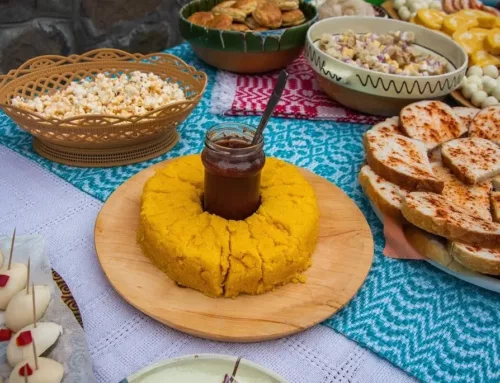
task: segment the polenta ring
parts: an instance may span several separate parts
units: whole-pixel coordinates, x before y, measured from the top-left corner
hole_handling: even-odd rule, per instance
[[[180,285],[198,290],[211,297],[237,297],[240,293],[260,294],[290,282],[305,282],[305,276],[301,273],[309,267],[318,237],[319,213],[314,190],[294,166],[274,158],[268,158],[262,172],[261,187],[261,204],[258,210],[245,220],[237,221],[227,220],[203,211],[202,201],[204,177],[204,169],[199,155],[191,155],[172,161],[148,180],[144,187],[141,202],[140,223],[137,238],[142,250],[154,264]]]

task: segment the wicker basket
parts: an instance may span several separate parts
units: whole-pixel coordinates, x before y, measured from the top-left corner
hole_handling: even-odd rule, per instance
[[[55,161],[75,166],[97,167],[102,166],[113,166],[143,161],[167,152],[179,140],[175,127],[186,118],[199,102],[207,83],[207,77],[205,73],[198,71],[173,55],[158,53],[147,55],[133,54],[113,49],[99,49],[80,55],[64,56],[44,56],[32,59],[23,64],[20,68],[0,77],[0,108],[22,128],[34,136],[34,148],[39,154]],[[111,75],[117,73],[128,73],[133,71],[151,72],[162,78],[179,84],[186,94],[187,100],[170,104],[141,116],[123,117],[100,115],[88,115],[62,119],[49,119],[28,111],[12,106],[9,101],[16,96],[32,98],[42,94],[49,94],[66,87],[73,81],[95,78],[97,74],[107,72]]]

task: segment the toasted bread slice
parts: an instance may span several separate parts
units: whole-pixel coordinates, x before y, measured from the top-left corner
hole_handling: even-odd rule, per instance
[[[452,242],[449,246],[449,251],[453,258],[469,269],[480,273],[492,275],[500,275],[500,248],[491,249],[481,248],[457,242]]]
[[[490,197],[491,199],[491,211],[493,218],[494,222],[500,222],[500,192],[497,191],[495,192],[496,191],[492,192]]]
[[[468,107],[453,107],[452,109],[456,116],[458,116],[461,120],[465,127],[465,128],[469,129],[470,126],[473,120],[478,113],[479,113],[480,109],[476,108]]]
[[[401,200],[408,194],[408,190],[406,190],[397,185],[390,183],[378,175],[367,165],[362,167],[358,177],[361,186],[364,192],[367,196],[381,212],[399,220],[402,220],[401,207]]]
[[[500,191],[500,175],[496,175],[492,180],[494,190],[499,191]]]
[[[370,130],[373,133],[377,132],[378,133],[395,134],[399,134],[403,135],[403,133],[400,128],[399,123],[399,117],[395,116],[397,117],[391,117],[373,126]]]
[[[439,163],[432,163],[434,174],[445,183],[442,195],[457,206],[460,206],[466,210],[471,216],[475,216],[481,219],[492,221],[492,216],[490,210],[490,194],[492,190],[492,181],[485,181],[473,186],[466,185],[453,175],[450,170]]]
[[[430,164],[425,146],[420,142],[404,136],[387,133],[369,131],[365,133],[363,142],[365,150],[367,161],[373,171],[384,178],[388,181],[410,190],[428,190],[440,193],[444,187],[444,183],[437,178],[432,172],[432,168]]]
[[[422,230],[412,225],[406,225],[404,228],[404,233],[406,238],[412,247],[425,257],[438,263],[454,271],[466,273],[470,272],[467,268],[458,262],[452,257],[447,248],[447,240]]]
[[[454,113],[451,107],[440,101],[421,101],[408,105],[402,109],[400,115],[400,124],[403,132],[410,137],[424,142],[428,150],[432,150],[441,144],[448,141],[462,136],[467,133],[467,129],[460,118]]]
[[[496,105],[494,106],[490,106],[481,110],[476,116],[471,124],[469,128],[469,135],[472,137],[478,137],[488,139],[500,145],[500,105]]]
[[[473,185],[488,179],[492,178],[500,173],[500,148],[492,142],[486,139],[474,137],[458,139],[446,143],[442,145],[441,151],[443,163],[463,182],[469,185]]]
[[[447,238],[453,241],[458,241],[479,247],[496,248],[500,248],[500,224],[485,220],[482,220],[468,214],[466,210],[450,201],[446,197],[434,193],[424,192],[412,192],[403,199],[401,206],[401,210],[404,217],[411,223],[420,228],[433,234]]]

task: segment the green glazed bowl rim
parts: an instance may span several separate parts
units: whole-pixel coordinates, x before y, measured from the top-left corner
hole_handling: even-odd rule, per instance
[[[179,14],[180,20],[190,25],[190,28],[194,28],[206,33],[210,30],[212,31],[216,30],[233,36],[239,36],[247,34],[252,34],[260,36],[278,36],[283,34],[287,31],[295,30],[299,30],[303,28],[308,28],[317,21],[319,16],[317,8],[310,2],[302,0],[299,2],[301,7],[307,7],[309,11],[313,12],[313,17],[308,18],[306,17],[306,21],[302,24],[295,26],[288,27],[264,31],[241,31],[223,30],[201,26],[190,22],[184,15],[185,9],[186,9],[196,3],[202,4],[210,0],[193,0],[186,4],[180,9]],[[217,4],[227,0],[216,0]]]

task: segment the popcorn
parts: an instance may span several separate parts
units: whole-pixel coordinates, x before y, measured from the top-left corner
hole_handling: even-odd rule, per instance
[[[186,100],[185,94],[178,84],[165,81],[155,74],[135,71],[128,75],[124,74],[113,77],[108,77],[102,73],[98,74],[93,81],[83,80],[71,84],[65,89],[57,91],[51,95],[43,95],[30,99],[17,96],[11,100],[12,105],[29,111],[38,113],[44,117],[60,119],[90,114],[100,114],[127,117],[134,115],[142,115],[172,103]]]

